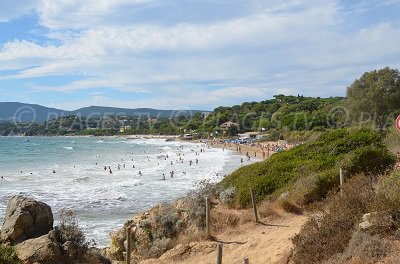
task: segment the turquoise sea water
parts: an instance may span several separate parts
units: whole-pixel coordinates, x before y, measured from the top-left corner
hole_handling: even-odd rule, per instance
[[[108,235],[111,230],[117,229],[136,212],[146,210],[159,203],[170,201],[183,195],[193,188],[196,182],[203,179],[218,181],[226,174],[240,166],[240,158],[228,150],[206,148],[204,153],[199,152],[203,145],[183,142],[167,142],[162,139],[137,139],[89,137],[85,138],[59,137],[33,137],[28,139],[21,137],[0,137],[0,176],[4,177],[0,182],[0,219],[2,223],[8,198],[15,194],[22,194],[31,196],[50,205],[55,216],[55,224],[57,224],[59,210],[63,208],[72,209],[76,211],[80,225],[89,239],[95,239],[99,246],[106,246],[109,242]],[[183,163],[179,161],[178,152],[182,155]],[[170,179],[170,172],[175,171],[174,177]],[[163,173],[167,180],[161,180]],[[109,174],[108,165],[113,173]],[[142,175],[137,174],[140,170]]]

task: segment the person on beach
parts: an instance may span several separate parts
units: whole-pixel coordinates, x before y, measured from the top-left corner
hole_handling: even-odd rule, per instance
[[[196,164],[198,164],[198,162],[199,162],[197,158],[196,159]]]
[[[171,167],[173,164],[172,160],[170,163]]]
[[[112,170],[110,168],[109,170],[109,174],[112,174]]]
[[[190,167],[192,164],[192,160],[190,160],[189,163]]]
[[[240,162],[243,163],[243,159],[242,157]]]
[[[133,163],[132,168],[135,168],[135,165]]]
[[[142,174],[140,170],[138,173],[139,176],[142,176]]]
[[[166,180],[165,175],[163,172],[163,176],[162,180]]]
[[[53,169],[53,174],[56,173],[55,169],[54,171]]]
[[[171,171],[170,173],[170,177],[173,178],[174,174],[174,171]]]

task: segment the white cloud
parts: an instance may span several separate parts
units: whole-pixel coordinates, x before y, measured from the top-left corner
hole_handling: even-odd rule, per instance
[[[138,0],[134,1],[122,0],[83,1],[71,0],[54,1],[42,0],[36,7],[42,25],[50,29],[47,44],[22,39],[9,41],[0,47],[0,70],[23,69],[19,72],[1,75],[0,80],[32,78],[45,78],[49,76],[79,76],[77,80],[61,85],[29,85],[30,89],[73,93],[77,91],[105,87],[128,93],[152,93],[152,98],[138,101],[118,100],[105,95],[65,104],[71,106],[79,103],[132,105],[168,108],[178,105],[216,106],[250,100],[262,100],[280,92],[320,96],[343,95],[346,86],[363,72],[381,66],[399,67],[400,52],[396,46],[400,41],[400,29],[396,23],[382,22],[349,30],[345,30],[349,18],[341,13],[346,6],[335,0],[321,1],[292,0],[283,2],[257,0],[208,2],[217,10],[210,9],[211,20],[192,22],[189,17],[198,10],[169,9],[174,1]],[[181,21],[176,17],[173,23],[162,23],[162,18],[179,14],[183,17]],[[152,19],[143,16],[157,10]],[[359,5],[352,8],[360,10],[366,5]],[[177,6],[186,2],[176,0]],[[167,14],[159,13],[161,7]],[[203,3],[199,0],[192,5]],[[222,13],[218,17],[216,11]]]

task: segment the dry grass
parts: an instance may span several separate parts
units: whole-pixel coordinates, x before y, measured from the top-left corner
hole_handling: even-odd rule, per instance
[[[271,202],[266,200],[262,202],[261,203],[258,207],[258,212],[260,217],[265,218],[273,218],[280,217],[281,215],[282,208],[281,207],[277,202]]]
[[[294,246],[294,254],[292,259],[294,263],[299,264],[320,263],[333,257],[337,254],[341,254],[345,249],[352,236],[355,227],[361,218],[363,214],[367,212],[367,207],[373,197],[373,192],[370,187],[370,183],[366,177],[360,176],[355,176],[344,185],[343,196],[333,195],[328,199],[325,207],[321,208],[319,215],[321,217],[313,217],[304,225],[300,233],[293,238]]]
[[[230,228],[235,227],[239,224],[240,220],[239,216],[236,214],[232,213],[227,210],[223,210],[221,211],[213,211],[211,215],[211,227],[214,232],[220,232],[227,228]]]

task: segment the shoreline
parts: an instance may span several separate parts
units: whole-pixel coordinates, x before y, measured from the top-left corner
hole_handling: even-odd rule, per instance
[[[145,138],[144,140],[156,141],[156,145],[167,146],[171,144],[177,147],[168,148],[164,150],[159,149],[154,155],[149,163],[145,162],[141,163],[137,160],[145,159],[145,154],[137,154],[144,157],[136,158],[127,156],[130,151],[125,149],[131,148],[124,144],[120,146],[127,146],[117,152],[122,154],[112,162],[108,159],[101,161],[97,159],[97,154],[101,154],[102,157],[107,157],[96,150],[91,151],[92,156],[80,161],[81,163],[71,163],[62,168],[55,167],[56,174],[63,178],[62,182],[72,186],[77,186],[89,191],[94,188],[101,190],[109,190],[105,192],[110,194],[110,201],[103,201],[103,198],[94,192],[92,197],[88,202],[95,205],[99,203],[94,199],[99,199],[106,203],[117,203],[116,211],[127,212],[132,215],[148,210],[166,201],[173,202],[185,196],[191,191],[195,189],[196,182],[200,182],[204,179],[210,179],[210,182],[217,183],[223,180],[224,175],[228,175],[232,172],[241,167],[240,158],[237,158],[238,153],[231,151],[225,153],[213,146],[209,146],[215,150],[207,150],[205,143],[185,141],[165,142],[156,135],[154,138]],[[24,172],[23,176],[17,168],[14,174],[6,173],[3,186],[5,191],[3,196],[6,201],[5,195],[15,193],[24,192],[29,195],[47,203],[56,211],[70,203],[61,201],[71,201],[70,205],[78,211],[82,210],[81,206],[75,207],[78,194],[74,191],[69,195],[65,195],[63,191],[64,185],[56,184],[55,191],[51,191],[51,195],[41,195],[41,191],[42,187],[29,187],[25,180],[36,176],[48,182],[55,182],[59,180],[51,179],[54,175],[51,170],[52,165],[45,165],[32,171],[28,168],[20,169]],[[109,244],[108,233],[120,227],[119,222],[112,223],[116,219],[104,220],[100,224],[100,228],[94,228],[95,233],[101,232],[100,236],[93,236],[92,231],[88,230],[88,237],[94,238],[100,242],[101,247],[105,247]],[[158,151],[163,151],[164,155],[169,152],[177,153],[178,145],[184,145],[185,152],[185,159],[184,166],[174,160],[179,157],[171,153],[169,159],[165,161],[159,157]],[[38,136],[37,140],[32,139],[30,143],[37,143],[45,147],[41,142],[57,142],[59,141],[68,142],[72,141],[74,137],[59,137],[41,137],[40,142]],[[143,208],[141,205],[133,205],[129,208],[128,204],[122,205],[118,204],[125,199],[124,196],[129,197],[128,202],[133,199],[145,200],[148,206]],[[143,184],[147,186],[144,191],[154,196],[153,203],[150,198],[141,199],[142,187],[138,187],[127,189],[126,186],[142,186]],[[113,171],[112,178],[106,179],[111,176],[102,169],[103,165],[111,165]],[[158,176],[163,174],[168,175],[166,185],[157,181]],[[121,170],[118,170],[117,163],[121,163],[120,158],[124,159],[126,163],[126,169],[121,164]],[[169,180],[169,170],[175,170],[176,176],[173,180]],[[16,142],[25,149],[25,143],[20,141],[22,137],[14,137]],[[84,216],[81,220],[85,225],[92,222],[88,216]],[[122,224],[130,217],[123,214],[119,221]],[[108,184],[119,185],[126,189],[118,189],[120,187],[103,187]],[[142,171],[145,176],[141,178],[136,176],[138,170]],[[53,150],[63,146],[63,149],[65,144],[58,146],[51,145]],[[195,157],[199,158],[199,166],[195,166]],[[196,150],[202,156],[195,156],[196,146],[200,147]],[[191,168],[188,163],[191,158],[194,164]],[[162,196],[164,200],[161,199],[158,191],[165,192]],[[201,145],[205,149],[205,153],[200,153]],[[59,202],[53,201],[53,197],[59,197]],[[91,141],[89,136],[88,140],[83,140],[82,144]],[[170,161],[174,161],[174,167],[169,166]],[[107,137],[119,141],[118,137]],[[73,150],[63,150],[67,155],[72,152],[65,152]],[[125,142],[136,144],[124,138]],[[157,165],[157,160],[160,164],[160,168],[156,169]],[[107,213],[107,207],[100,210]],[[8,140],[3,139],[7,146]],[[133,162],[137,168],[132,168]],[[142,183],[135,183],[138,179]],[[244,165],[251,164],[246,161]],[[110,151],[108,146],[105,151]],[[182,173],[182,171],[187,172],[187,175]],[[97,214],[104,215],[101,211]],[[90,188],[87,182],[91,182]],[[128,206],[126,210],[121,208]],[[136,159],[132,162],[131,157]],[[174,184],[176,187],[169,187]],[[33,172],[33,176],[28,173]],[[154,142],[149,144],[153,146]],[[14,156],[8,156],[9,159]],[[155,174],[154,169],[158,171]],[[148,174],[145,169],[149,170]],[[33,185],[37,186],[38,182]],[[8,178],[12,176],[16,178]],[[170,190],[167,194],[166,190]],[[133,192],[137,192],[136,196]],[[42,156],[37,156],[41,159]],[[124,182],[131,181],[131,183]],[[20,186],[17,184],[24,184]],[[161,185],[165,187],[159,187]]]

